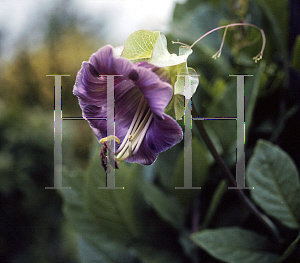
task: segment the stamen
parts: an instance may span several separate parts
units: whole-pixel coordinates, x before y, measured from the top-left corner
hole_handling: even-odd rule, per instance
[[[130,141],[128,141],[124,148],[118,155],[117,158],[118,162],[120,160],[122,161],[129,157],[130,155],[130,149],[129,147],[132,147],[131,152],[133,148],[134,150],[134,151],[131,156],[135,155],[143,140],[147,130],[149,126],[152,119],[152,117],[150,121],[149,118],[150,114],[151,116],[151,110],[149,109],[146,115],[143,120],[140,124],[138,128],[135,132],[133,136],[133,140],[132,145]],[[128,152],[127,149],[127,143],[128,144]],[[138,148],[135,147],[138,145]]]
[[[146,109],[147,105],[148,104],[144,103],[140,112],[137,111],[136,116],[137,116],[137,120],[135,121],[136,118],[134,118],[130,126],[130,128],[133,126],[133,122],[134,123],[134,127],[132,129],[129,129],[122,143],[122,144],[125,143],[125,144],[122,149],[121,146],[118,148],[117,155],[118,153],[117,158],[120,158],[126,151],[128,147],[128,143],[129,144],[127,139],[130,133],[134,135],[137,128],[140,124],[141,118],[143,117],[145,109]],[[126,156],[125,160],[127,158]]]
[[[143,130],[142,131],[141,135],[139,136],[140,138],[138,143],[134,150],[133,155],[135,155],[139,149],[142,142],[146,133],[151,122],[153,118],[153,114],[152,112]]]
[[[133,144],[133,148],[135,148],[138,143],[140,139],[140,135],[143,130],[144,129],[146,124],[148,121],[151,114],[151,110],[149,109],[145,117],[139,126],[140,127],[136,130],[135,135],[135,139]]]
[[[117,156],[115,158],[119,163],[128,158],[134,156],[137,152],[144,138],[148,128],[153,118],[153,115],[147,104],[145,99],[142,97],[139,104],[138,108],[136,112],[129,128],[124,139],[116,152]],[[145,115],[146,109],[147,113]]]
[[[139,105],[133,119],[129,128],[124,139],[116,152],[117,155],[124,147],[124,145],[127,141],[128,137],[131,133],[133,127],[139,114],[140,114],[141,109],[143,105],[144,99],[144,97],[142,97],[140,101]]]
[[[129,135],[129,146],[128,144],[129,156],[132,157],[133,156],[132,153],[132,143],[134,136],[133,135]]]
[[[132,135],[133,133],[133,136],[136,132],[138,128],[139,126],[140,128],[140,124],[141,126],[145,118],[143,120],[141,124],[140,123],[144,113],[147,107],[147,106],[146,102],[143,106],[143,107],[138,117],[137,121],[136,121],[134,126],[131,132]]]

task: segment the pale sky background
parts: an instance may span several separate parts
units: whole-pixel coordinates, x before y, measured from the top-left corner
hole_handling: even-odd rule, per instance
[[[71,0],[70,9],[78,11],[82,15],[89,16],[92,22],[98,23],[106,16],[110,16],[105,22],[105,29],[107,40],[113,42],[118,45],[122,44],[131,33],[140,29],[157,30],[162,31],[165,35],[168,31],[168,24],[171,20],[174,7],[177,1],[183,4],[184,0]],[[55,4],[54,0],[0,0],[0,31],[3,31],[2,39],[3,43],[2,57],[8,57],[13,55],[13,51],[16,47],[19,38],[24,32],[30,36],[33,26],[38,25],[43,26],[45,20],[44,15],[52,9]],[[35,32],[37,35],[39,32]]]

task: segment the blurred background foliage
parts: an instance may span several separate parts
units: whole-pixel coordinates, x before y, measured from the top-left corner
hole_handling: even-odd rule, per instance
[[[81,113],[76,97],[71,95],[76,75],[83,61],[87,61],[92,53],[105,44],[105,36],[101,35],[101,27],[93,28],[81,26],[87,23],[84,18],[80,18],[61,1],[56,5],[47,19],[43,40],[33,44],[26,41],[26,36],[20,40],[18,52],[11,60],[1,61],[0,90],[0,197],[1,203],[0,250],[2,262],[80,262],[114,262],[221,262],[197,246],[201,243],[191,239],[190,234],[202,229],[217,229],[223,227],[243,227],[268,238],[268,232],[240,201],[233,190],[227,190],[227,184],[193,123],[193,186],[201,186],[202,190],[174,190],[179,186],[183,186],[183,142],[161,154],[154,164],[146,167],[135,164],[122,163],[116,174],[116,186],[124,186],[125,190],[98,190],[97,187],[105,186],[105,175],[100,164],[99,147],[87,122],[83,120],[63,121],[63,142],[64,186],[72,186],[72,190],[45,190],[44,187],[53,186],[53,118],[54,78],[45,76],[51,74],[71,74],[62,78],[62,117],[79,117]],[[299,147],[299,111],[300,95],[299,74],[300,70],[299,5],[296,1],[243,0],[211,1],[189,0],[175,8],[170,32],[167,36],[169,51],[177,53],[179,46],[170,44],[173,39],[190,45],[199,37],[213,28],[231,23],[248,22],[263,28],[267,41],[263,59],[255,65],[252,59],[259,52],[262,42],[259,31],[249,28],[235,27],[228,30],[221,57],[216,60],[211,58],[220,47],[223,30],[213,33],[196,44],[187,64],[200,74],[200,84],[193,98],[193,103],[201,117],[236,116],[236,79],[229,74],[250,74],[254,76],[245,78],[246,166],[258,139],[264,139],[279,146],[289,154],[299,171],[300,166]],[[203,121],[217,149],[235,175],[236,150],[235,121]],[[274,217],[274,221],[283,241],[273,246],[273,255],[267,255],[267,262],[275,262],[296,238],[299,230],[286,227]],[[299,246],[296,241],[282,262],[296,262],[300,260]]]

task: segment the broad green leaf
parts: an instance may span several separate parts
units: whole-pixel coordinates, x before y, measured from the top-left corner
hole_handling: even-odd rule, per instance
[[[299,199],[300,201],[300,189],[298,173],[296,166],[288,154],[278,147],[267,141],[259,140],[255,148],[254,153],[249,162],[246,172],[246,179],[249,187],[255,187],[250,191],[252,199],[269,215],[274,217],[287,227],[292,228],[299,228],[300,208]]]
[[[300,239],[300,234],[290,245],[285,251],[283,255],[280,257],[276,263],[281,263],[291,255],[295,249]]]
[[[97,246],[92,245],[84,239],[81,236],[78,241],[78,250],[81,262],[88,263],[96,263],[100,262],[111,263],[128,262],[132,262],[135,258],[128,253],[128,248],[125,250],[124,248],[123,254],[119,253],[118,248],[119,245],[115,243],[110,242],[106,239],[103,236],[101,243],[98,243]],[[98,248],[100,247],[101,249]]]
[[[245,263],[274,263],[279,257],[274,251],[275,247],[273,243],[265,237],[254,232],[236,227],[232,227],[230,228],[221,228],[213,230],[203,230],[191,235],[193,241],[204,250],[216,258],[225,262],[236,263],[244,262]]]
[[[139,30],[131,34],[127,39],[125,43],[123,52],[122,52],[121,56],[130,60],[134,62],[137,61],[142,60],[146,60],[151,58],[154,46],[157,40],[161,34],[159,31]]]
[[[79,237],[79,241],[78,246],[80,247],[82,242],[90,244],[90,246],[94,248],[96,258],[96,254],[101,254],[101,258],[106,262],[113,263],[115,262],[109,254],[113,252],[115,255],[119,254],[123,255],[127,253],[127,248],[121,244],[117,244],[108,239],[106,235],[97,228],[94,222],[91,218],[85,206],[83,195],[85,180],[82,172],[71,172],[64,169],[63,174],[64,184],[71,186],[70,190],[67,189],[61,190],[61,194],[63,195],[65,203],[64,204],[64,212],[66,217],[76,231]]]
[[[184,221],[186,212],[182,205],[176,196],[168,193],[164,192],[153,184],[149,182],[142,183],[142,190],[144,194],[146,200],[166,222],[170,223],[174,227],[180,229],[184,228]]]
[[[84,196],[87,209],[99,230],[110,238],[119,242],[130,242],[141,235],[143,228],[142,223],[143,219],[142,217],[144,204],[141,198],[140,187],[140,166],[136,164],[131,164],[129,165],[125,162],[120,165],[120,169],[115,169],[115,177],[116,187],[124,187],[124,189],[98,189],[98,187],[105,187],[106,183],[106,175],[103,170],[99,157],[100,149],[98,149],[85,175],[87,182],[85,186]]]

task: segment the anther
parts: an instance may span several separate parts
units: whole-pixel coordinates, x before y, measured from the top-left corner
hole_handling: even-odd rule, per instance
[[[129,156],[132,157],[133,156],[132,151],[132,144],[134,137],[135,136],[130,134],[128,140],[128,146]]]

